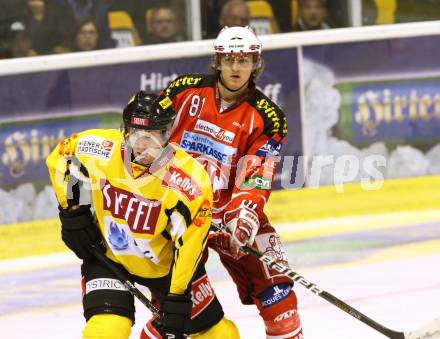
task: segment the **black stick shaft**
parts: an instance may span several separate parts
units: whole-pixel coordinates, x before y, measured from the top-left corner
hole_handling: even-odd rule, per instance
[[[338,298],[326,291],[320,288],[315,284],[309,281],[283,264],[278,262],[273,258],[261,253],[256,249],[248,245],[242,247],[246,252],[255,256],[269,267],[287,276],[296,282],[302,285],[312,292],[316,294],[355,318],[372,328],[392,339],[405,339],[405,336],[403,332],[398,332],[390,329],[380,324],[362,313]]]

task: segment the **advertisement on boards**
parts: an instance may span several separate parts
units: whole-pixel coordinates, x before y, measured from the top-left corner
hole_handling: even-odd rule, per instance
[[[336,178],[344,176],[347,181],[354,182],[429,175],[440,173],[440,65],[436,56],[440,51],[440,36],[415,37],[375,41],[344,43],[303,47],[304,111],[304,130],[305,142],[304,149],[307,156],[309,171],[315,170],[308,185],[323,184],[329,185],[335,183]]]
[[[3,123],[0,132],[0,184],[2,189],[11,189],[23,183],[28,182],[44,184],[48,183],[47,169],[45,165],[45,159],[60,141],[79,131],[95,128],[103,128],[104,126],[119,127],[120,113],[104,113],[99,115],[77,116],[70,118],[63,118],[32,121],[23,121],[19,123]]]
[[[0,189],[4,194],[30,182],[37,193],[49,183],[44,161],[48,153],[60,139],[85,129],[106,127],[119,128],[120,120],[111,119],[112,123],[103,123],[105,113],[119,114],[133,94],[140,90],[158,93],[171,81],[179,75],[187,73],[210,73],[211,57],[199,57],[151,61],[83,68],[0,76],[0,87],[7,89],[0,93],[0,161],[1,170]],[[284,181],[290,184],[290,177],[296,178],[297,155],[302,153],[300,115],[299,111],[297,49],[286,49],[264,52],[265,70],[257,84],[260,89],[286,111],[289,127],[289,136],[282,154],[291,155],[294,160],[285,166],[287,169]],[[284,165],[280,165],[275,188],[281,187],[281,169]]]

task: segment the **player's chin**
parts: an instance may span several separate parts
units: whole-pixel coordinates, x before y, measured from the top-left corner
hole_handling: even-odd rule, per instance
[[[245,81],[241,78],[232,78],[231,77],[230,82],[228,87],[234,90],[236,90],[240,88],[244,85]]]
[[[136,161],[139,165],[148,166],[155,160],[153,158],[148,156],[149,157],[143,157],[136,160],[138,161]]]

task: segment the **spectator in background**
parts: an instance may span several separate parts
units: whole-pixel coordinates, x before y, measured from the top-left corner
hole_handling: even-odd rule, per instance
[[[5,59],[10,57],[9,50],[9,40],[8,42],[9,27],[6,22],[0,22],[0,59]]]
[[[68,36],[65,29],[63,27],[65,14],[61,8],[59,8],[53,0],[26,0],[25,23],[33,43],[34,50],[40,55],[51,54],[60,47]]]
[[[5,37],[10,26],[14,22],[19,21],[23,22],[23,14],[26,9],[26,0],[0,0],[0,27],[1,25],[0,32],[1,37]]]
[[[222,0],[200,0],[201,11],[202,27],[202,35],[203,39],[210,39],[216,37],[220,29],[218,21],[220,13],[224,4],[228,1]]]
[[[81,51],[90,51],[100,49],[99,42],[99,34],[98,29],[96,24],[93,20],[89,19],[85,19],[79,23],[76,28],[72,43],[72,47],[71,52]]]
[[[145,40],[144,40],[146,44],[156,44],[165,43],[176,42],[184,40],[183,36],[179,35],[179,24],[178,17],[176,12],[172,6],[167,4],[157,6],[152,9],[151,22],[151,32],[149,32],[148,23],[147,21],[146,26],[146,31],[147,31]]]
[[[9,57],[13,58],[34,56],[38,54],[35,51],[32,47],[32,41],[27,29],[24,23],[18,21],[11,24],[10,29],[8,42],[9,50]]]
[[[307,31],[312,30],[327,29],[331,27],[326,23],[327,14],[326,0],[299,0],[299,13],[297,23],[295,29],[297,31]]]
[[[291,32],[293,28],[292,25],[292,10],[293,0],[278,0],[276,1],[269,1],[272,8],[277,22],[279,27],[280,32]]]
[[[216,38],[220,30],[225,26],[231,27],[236,26],[243,26],[249,25],[251,16],[249,8],[246,3],[246,1],[240,0],[216,1],[201,1],[203,17],[202,15],[203,36],[204,39],[209,39]]]
[[[231,27],[236,26],[240,26],[244,27],[250,24],[250,12],[248,7],[245,1],[241,0],[230,0],[224,4],[220,13],[219,20],[219,28],[223,28],[225,26]]]
[[[108,6],[105,0],[55,0],[66,13],[64,18],[62,27],[68,28],[71,27],[75,27],[85,19],[90,19],[94,21],[98,29],[99,37],[99,46],[102,48],[111,48],[115,47],[115,43],[111,37],[108,19]]]

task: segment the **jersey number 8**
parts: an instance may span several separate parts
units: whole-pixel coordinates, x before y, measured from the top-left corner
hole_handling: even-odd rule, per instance
[[[206,98],[200,99],[200,96],[196,95],[193,95],[191,102],[191,104],[189,110],[189,115],[193,117],[200,114],[204,104]],[[200,110],[199,111],[200,102],[201,104]]]

